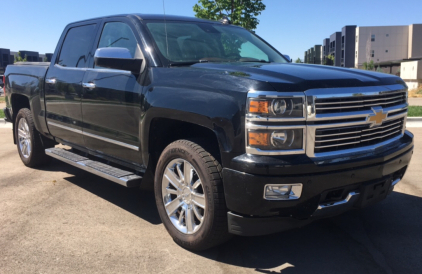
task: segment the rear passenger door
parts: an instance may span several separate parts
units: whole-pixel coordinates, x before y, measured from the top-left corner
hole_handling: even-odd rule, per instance
[[[68,143],[84,146],[84,139],[82,133],[82,124],[81,101],[83,94],[82,81],[89,63],[90,58],[92,58],[92,48],[95,36],[100,22],[96,20],[72,25],[65,30],[60,40],[61,48],[56,51],[46,76],[45,91],[46,119],[50,134]]]
[[[140,142],[140,122],[142,115],[141,105],[143,85],[143,73],[133,73],[129,71],[110,69],[95,66],[93,61],[85,76],[83,82],[85,86],[82,102],[83,129],[86,146],[98,152],[134,163],[141,163]],[[126,18],[109,18],[104,21],[95,44],[93,51],[99,48],[112,47],[127,48],[131,54],[133,58],[143,58],[142,68],[146,66],[140,46],[141,44],[139,34],[131,22]]]

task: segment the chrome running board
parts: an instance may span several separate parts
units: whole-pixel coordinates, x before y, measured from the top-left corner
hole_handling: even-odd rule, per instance
[[[130,171],[125,171],[100,162],[94,161],[87,158],[63,149],[61,148],[50,148],[45,150],[45,153],[50,156],[64,162],[94,174],[124,186],[129,187],[136,187],[140,185],[142,178],[141,176],[137,175]]]

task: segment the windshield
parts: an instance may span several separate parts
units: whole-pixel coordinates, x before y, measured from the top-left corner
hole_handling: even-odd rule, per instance
[[[147,26],[160,51],[163,56],[173,63],[184,62],[265,62],[288,63],[281,55],[252,33],[242,28],[232,26],[206,23],[188,22],[149,22]]]

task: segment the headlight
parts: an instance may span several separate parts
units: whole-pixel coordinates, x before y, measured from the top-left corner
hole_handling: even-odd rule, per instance
[[[249,91],[246,103],[245,131],[246,143],[246,152],[250,154],[261,155],[276,155],[305,154],[306,132],[305,94],[302,92],[285,92],[263,91],[253,91]]]
[[[293,97],[289,98],[277,98],[273,99],[269,98],[250,98],[248,106],[248,114],[254,114],[273,117],[298,118],[304,117],[304,102],[303,97]]]
[[[304,143],[304,128],[286,128],[285,129],[273,130],[248,130],[247,134],[248,140],[248,147],[252,148],[256,148],[262,150],[299,150],[303,149]]]

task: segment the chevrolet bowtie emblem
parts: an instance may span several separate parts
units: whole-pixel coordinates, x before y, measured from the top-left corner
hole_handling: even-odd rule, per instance
[[[367,120],[368,123],[371,123],[370,127],[378,126],[382,124],[382,123],[387,117],[387,113],[384,113],[382,108],[380,107],[373,107],[372,110],[374,112],[373,116],[372,114],[370,115],[369,116]]]

